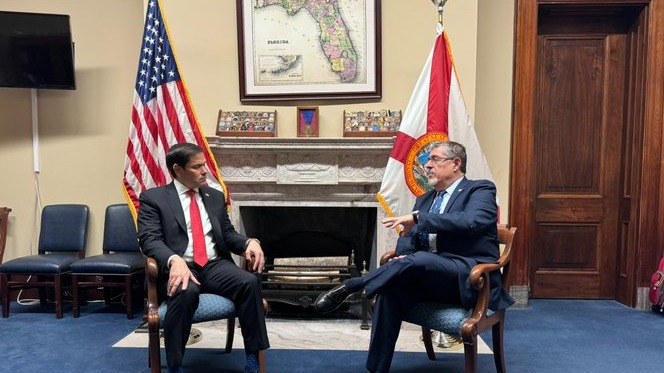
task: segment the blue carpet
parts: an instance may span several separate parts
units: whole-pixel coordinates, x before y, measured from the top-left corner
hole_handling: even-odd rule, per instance
[[[611,301],[557,300],[531,300],[529,308],[508,310],[505,331],[505,343],[508,372],[635,372],[662,371],[662,350],[661,343],[664,332],[664,318],[651,312],[636,310]],[[83,307],[80,319],[72,319],[70,307],[65,307],[65,318],[56,320],[52,307],[20,306],[13,303],[9,319],[0,319],[0,342],[2,346],[0,372],[24,373],[41,372],[149,372],[147,365],[147,350],[142,348],[114,348],[110,347],[140,325],[140,317],[128,321],[121,308],[108,308],[100,304],[91,304]],[[269,373],[352,372],[364,372],[365,351],[318,351],[269,349],[265,354]],[[218,350],[188,349],[185,359],[185,369],[190,372],[242,372],[244,364],[244,352],[238,349],[227,355]],[[429,361],[423,353],[396,353],[391,372],[463,372],[463,356],[458,354],[438,355],[438,361]],[[479,355],[479,372],[495,372],[492,355]],[[481,337],[490,344],[490,333]]]
[[[531,300],[529,308],[507,310],[505,337],[506,358],[508,370],[512,372],[582,372],[586,373],[615,372],[651,372],[662,371],[662,364],[664,333],[664,318],[650,311],[637,310],[613,301],[591,300],[541,300]]]

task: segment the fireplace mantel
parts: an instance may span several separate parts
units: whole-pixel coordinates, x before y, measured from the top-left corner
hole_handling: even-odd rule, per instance
[[[393,145],[393,138],[236,138],[210,137],[208,142],[220,168],[223,179],[229,187],[233,200],[255,200],[258,196],[275,200],[301,200],[305,198],[309,200],[347,202],[359,201],[376,202],[375,195],[382,181],[386,164]]]
[[[389,154],[394,142],[394,137],[353,138],[285,138],[263,137],[207,137],[209,145],[214,149],[227,149],[232,152],[239,149],[239,152],[255,151],[263,153],[273,153],[283,150],[291,152],[305,152],[315,150],[320,150],[332,152],[336,152],[340,150],[345,150],[363,152],[374,152],[376,151]],[[247,149],[247,147],[252,147],[252,149]]]
[[[241,206],[280,206],[303,207],[315,206],[330,207],[373,207],[377,208],[376,237],[376,246],[373,252],[379,256],[396,243],[396,233],[382,227],[380,221],[385,215],[376,198],[395,138],[264,138],[209,137],[208,142],[220,169],[223,180],[229,189],[232,202],[231,221],[242,232],[244,228],[240,212]]]

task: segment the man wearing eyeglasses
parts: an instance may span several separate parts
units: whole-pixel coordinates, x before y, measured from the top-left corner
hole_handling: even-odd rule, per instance
[[[388,372],[404,314],[417,303],[427,301],[461,304],[466,308],[471,308],[478,294],[470,285],[468,279],[472,267],[477,264],[497,261],[499,254],[497,231],[496,187],[493,182],[486,180],[470,180],[465,177],[467,159],[465,147],[459,143],[448,141],[432,144],[429,157],[424,166],[429,184],[433,189],[416,199],[412,213],[402,216],[385,218],[382,222],[387,229],[401,226],[403,230],[398,240],[394,259],[363,277],[355,277],[319,296],[315,303],[316,309],[322,313],[329,313],[339,307],[350,294],[365,289],[367,299],[376,296],[376,304],[372,319],[372,334],[366,367],[371,372]],[[503,291],[498,272],[491,279],[491,302],[489,307],[493,310],[506,308],[513,303],[512,298]]]

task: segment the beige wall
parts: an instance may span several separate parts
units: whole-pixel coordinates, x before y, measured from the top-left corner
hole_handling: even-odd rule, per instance
[[[501,223],[508,223],[509,186],[512,103],[512,93],[514,21],[514,0],[479,0],[477,56],[477,68],[476,72],[477,86],[475,101],[476,105],[474,121],[479,140],[488,162],[498,189],[498,195],[501,208]]]
[[[120,184],[122,174],[131,103],[144,17],[144,0],[22,0],[0,0],[0,10],[70,14],[76,50],[77,91],[37,90],[39,122],[39,175],[33,173],[33,157],[30,90],[0,88],[0,162],[5,168],[0,185],[0,206],[12,207],[5,260],[36,251],[36,232],[33,228],[38,196],[42,205],[58,203],[86,203],[92,208],[88,255],[100,253],[104,209],[108,204],[124,202]],[[298,102],[245,106],[240,104],[238,89],[235,0],[161,0],[181,72],[186,82],[205,135],[213,136],[218,110],[278,110],[280,137],[295,137],[295,107],[299,104],[320,106],[320,137],[342,137],[341,120],[343,110],[405,109],[413,87],[433,43],[437,14],[430,0],[382,0],[383,99],[378,103]],[[511,0],[450,0],[445,8],[445,25],[451,41],[455,60],[467,105],[472,117],[477,119],[477,132],[497,182],[505,221],[507,202],[511,91],[513,6]]]

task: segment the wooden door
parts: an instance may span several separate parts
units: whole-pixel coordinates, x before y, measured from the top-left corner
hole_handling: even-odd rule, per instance
[[[626,81],[630,48],[629,30],[636,17],[622,8],[540,7],[537,42],[536,90],[534,99],[533,146],[533,250],[531,263],[532,297],[614,299],[616,290],[620,233],[620,208],[622,192],[622,166],[626,155],[623,150],[627,126]]]
[[[615,299],[631,306],[646,308],[649,278],[661,255],[664,236],[664,117],[664,24],[664,0],[515,0],[515,56],[510,188],[509,223],[520,228],[514,247],[511,288],[517,302],[526,305],[528,297],[597,298]]]

